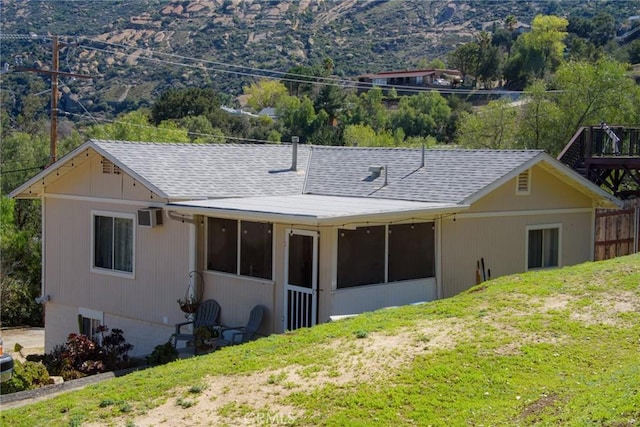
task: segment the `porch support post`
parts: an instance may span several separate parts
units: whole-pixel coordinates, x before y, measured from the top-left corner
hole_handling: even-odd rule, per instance
[[[442,300],[444,297],[443,291],[442,276],[442,234],[443,222],[442,215],[435,219],[436,229],[435,241],[436,251],[436,258],[435,262],[436,274],[437,298]]]
[[[189,246],[188,261],[189,271],[197,271],[197,255],[196,257],[197,249],[197,228],[201,221],[194,221],[189,223]],[[193,283],[194,287],[197,283]]]

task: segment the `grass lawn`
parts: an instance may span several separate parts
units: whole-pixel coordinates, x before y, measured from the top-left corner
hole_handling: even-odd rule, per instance
[[[372,425],[440,425],[444,426],[509,425],[628,426],[640,424],[640,255],[635,255],[608,261],[516,275],[492,280],[456,297],[420,305],[381,310],[349,319],[264,339],[117,378],[81,390],[0,413],[3,426],[116,425]]]

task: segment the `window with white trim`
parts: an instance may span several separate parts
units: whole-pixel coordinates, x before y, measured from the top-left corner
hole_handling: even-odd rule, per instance
[[[216,271],[270,280],[272,279],[273,253],[273,240],[272,231],[273,227],[271,223],[243,221],[208,217],[207,222],[207,270]]]
[[[95,310],[80,308],[78,316],[79,333],[85,335],[94,342],[100,344],[100,340],[101,336],[99,332],[99,328],[103,323],[103,313]]]
[[[536,269],[558,267],[560,262],[561,229],[560,225],[553,225],[551,226],[537,226],[527,227],[527,269]]]
[[[337,288],[343,288],[392,282],[421,279],[435,276],[435,225],[432,221],[422,223],[359,227],[354,230],[338,229],[338,249]]]
[[[129,274],[133,274],[134,258],[134,214],[96,212],[92,212],[92,234],[93,238],[92,259],[92,269]]]

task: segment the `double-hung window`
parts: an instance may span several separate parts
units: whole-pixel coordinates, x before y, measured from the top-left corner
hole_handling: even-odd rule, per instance
[[[99,212],[92,212],[92,233],[93,241],[92,266],[93,270],[108,271],[133,275],[134,261],[134,215],[130,214]]]
[[[273,249],[272,223],[242,221],[210,217],[207,221],[207,269],[210,270],[264,279],[272,279]]]
[[[527,227],[527,269],[535,269],[556,267],[560,266],[561,225],[546,225],[544,226],[533,226]]]

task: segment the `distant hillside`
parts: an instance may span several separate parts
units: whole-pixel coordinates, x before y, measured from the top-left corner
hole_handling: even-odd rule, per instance
[[[529,24],[536,14],[557,14],[578,13],[590,17],[597,11],[609,12],[619,21],[639,12],[638,1],[589,1],[577,2],[496,0],[476,1],[295,0],[215,0],[173,1],[143,0],[84,1],[2,0],[2,34],[54,34],[80,36],[78,47],[67,47],[61,54],[61,69],[95,76],[90,82],[67,82],[73,93],[91,103],[130,103],[129,107],[146,104],[160,91],[175,85],[211,86],[237,96],[256,70],[244,68],[241,74],[230,74],[228,65],[286,71],[294,65],[320,64],[325,57],[331,57],[335,63],[334,74],[343,77],[352,77],[365,72],[415,67],[420,60],[442,58],[458,44],[469,41],[481,30],[503,25],[505,17],[513,13],[523,25]],[[0,51],[2,63],[13,63],[17,55],[25,66],[45,66],[51,62],[50,48],[42,41],[11,40],[4,37]],[[150,50],[217,62],[206,64],[175,57],[165,57],[164,61],[189,64],[185,66],[147,60]]]

